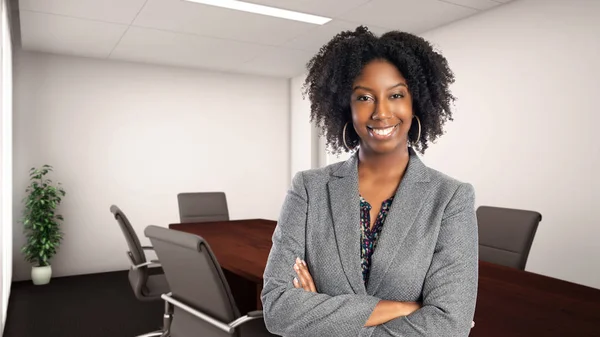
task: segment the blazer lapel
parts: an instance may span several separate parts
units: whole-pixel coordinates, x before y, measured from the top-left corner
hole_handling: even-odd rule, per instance
[[[328,186],[330,197],[330,205],[332,213],[336,244],[344,272],[349,283],[356,294],[367,294],[362,277],[360,254],[360,202],[358,190],[358,161],[356,152],[352,157],[342,164],[330,179]]]
[[[392,262],[400,249],[409,249],[407,244],[403,244],[404,240],[414,223],[417,215],[419,212],[430,191],[428,187],[429,177],[428,169],[419,159],[412,148],[410,148],[410,159],[404,176],[397,190],[388,214],[385,221],[372,257],[370,274],[367,289],[367,294],[375,294]]]

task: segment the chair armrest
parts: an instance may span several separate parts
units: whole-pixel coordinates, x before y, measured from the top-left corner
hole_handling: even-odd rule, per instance
[[[131,264],[131,267],[134,269],[138,269],[145,266],[155,265],[156,266],[161,266],[160,261],[158,260],[151,260],[151,261],[136,265],[134,261],[133,257],[130,251],[126,251],[127,255],[130,260]]]
[[[160,262],[159,264],[157,260],[152,260],[154,261],[151,261],[136,265],[132,265],[132,268],[135,269],[140,269],[138,268],[154,265],[160,266]]]
[[[141,248],[144,250],[154,250],[154,247],[150,246],[142,246]]]
[[[212,325],[230,334],[233,333],[235,328],[247,322],[255,319],[259,319],[263,317],[263,310],[249,312],[248,314],[239,318],[228,324],[220,321],[209,316],[171,297],[171,293],[161,295],[161,298],[167,302]]]
[[[160,297],[167,302],[208,323],[232,335],[234,328],[229,326],[229,325],[211,317],[175,299],[168,294],[164,294]]]
[[[263,317],[263,313],[262,309],[257,311],[252,311],[230,323],[229,326],[232,328],[236,328],[236,327],[253,320],[258,319],[262,319]]]
[[[263,312],[262,310],[258,310],[256,311],[252,311],[247,313],[247,316],[250,317],[263,317]]]

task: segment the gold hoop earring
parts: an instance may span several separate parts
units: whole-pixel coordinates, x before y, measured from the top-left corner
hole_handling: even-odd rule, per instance
[[[416,118],[418,123],[418,137],[416,141],[414,142],[413,143],[413,144],[417,144],[420,140],[421,136],[421,124],[420,120],[418,116],[414,115],[414,118]]]
[[[348,122],[344,125],[343,130],[342,138],[345,148],[349,151],[353,150],[347,145],[346,138],[346,129],[349,122]]]

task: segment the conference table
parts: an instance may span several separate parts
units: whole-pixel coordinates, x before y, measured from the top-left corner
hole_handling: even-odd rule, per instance
[[[600,290],[533,273],[480,261],[479,266],[479,281],[477,305],[474,320],[476,324],[469,335],[475,337],[533,337],[537,336],[552,337],[600,337]],[[201,236],[207,241],[221,266],[241,312],[246,312],[262,308],[260,298],[263,281],[262,277],[271,247],[273,232],[276,226],[276,221],[261,219],[249,219],[217,222],[170,224],[169,228]]]

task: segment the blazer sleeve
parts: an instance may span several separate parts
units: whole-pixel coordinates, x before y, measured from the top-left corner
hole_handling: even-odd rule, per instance
[[[293,267],[296,257],[305,259],[305,239],[308,204],[308,195],[304,184],[302,171],[294,176],[291,188],[288,192],[284,202],[277,226],[272,238],[272,248],[269,255],[264,275],[264,282],[261,296],[265,325],[271,333],[288,337],[315,336],[358,336],[360,332],[379,300],[373,296],[350,294],[346,295],[330,296],[326,294],[314,293],[294,288],[292,281],[296,274]]]
[[[464,183],[460,185],[455,192],[444,213],[432,261],[424,282],[423,295],[423,307],[408,316],[398,318],[381,325],[362,329],[360,336],[380,337],[447,336],[457,337],[468,336],[470,331],[476,303],[478,280],[478,240],[477,221],[474,206],[475,197],[472,185]]]

